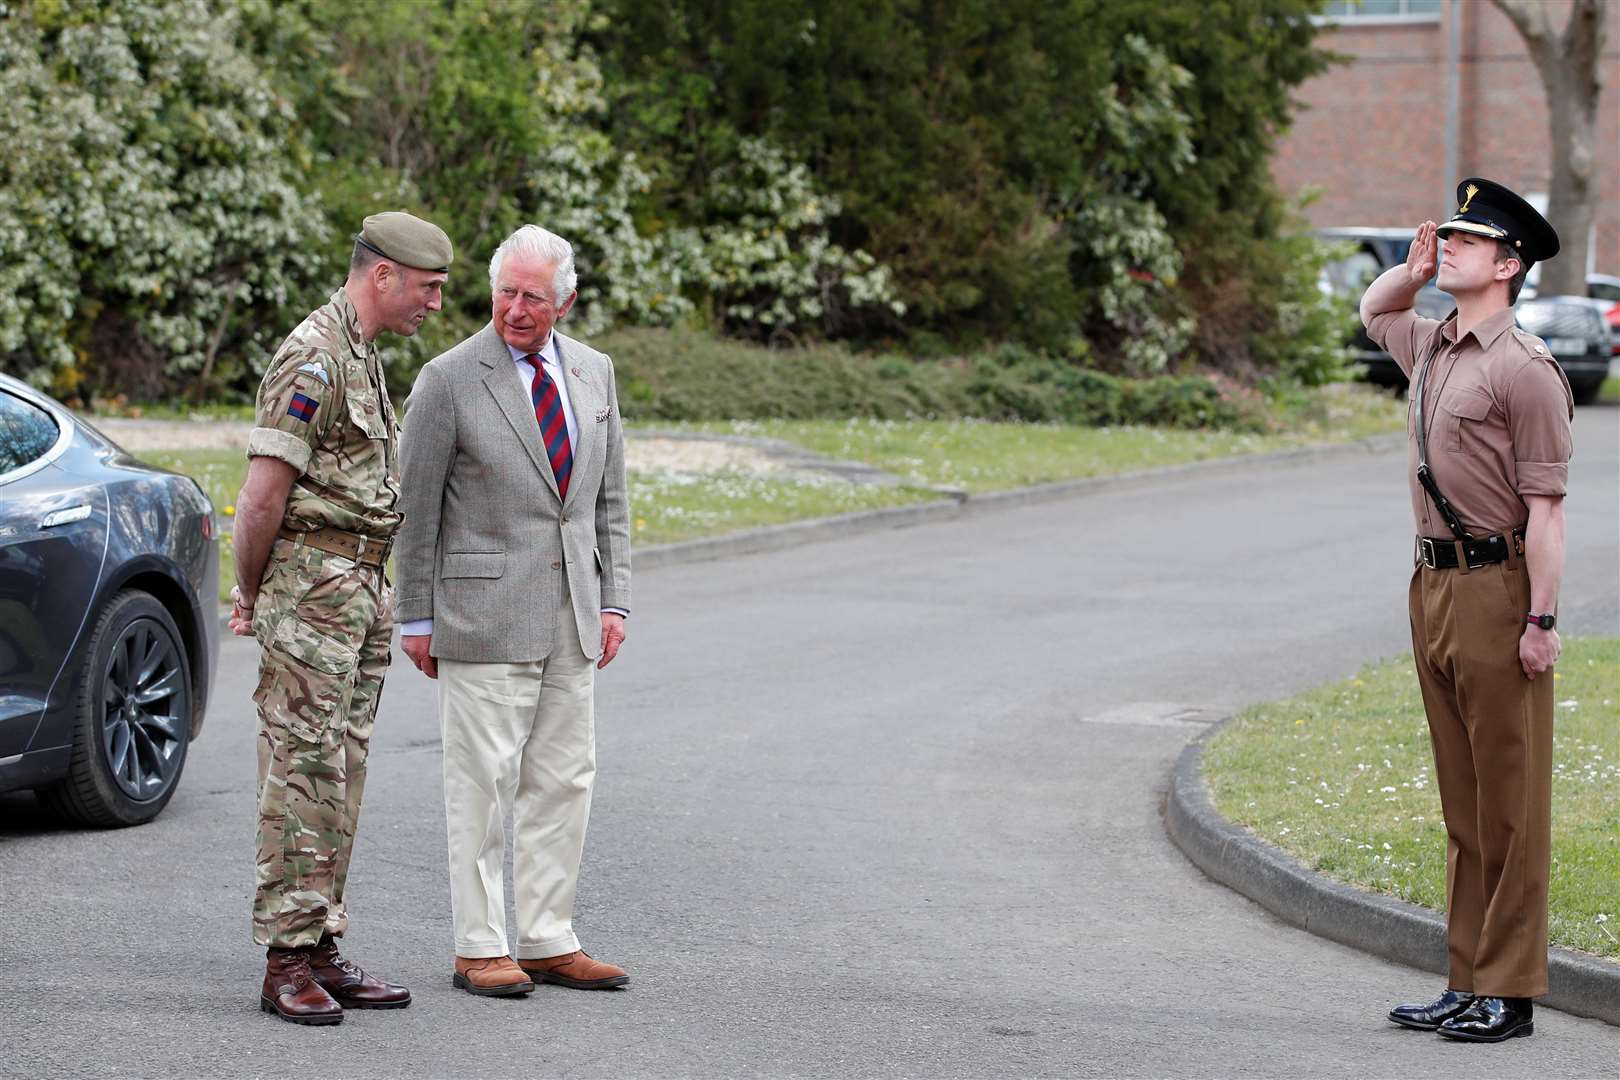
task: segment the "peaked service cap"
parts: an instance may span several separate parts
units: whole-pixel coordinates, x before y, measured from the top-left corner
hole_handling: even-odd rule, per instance
[[[1525,266],[1554,257],[1560,249],[1559,237],[1550,223],[1526,201],[1505,186],[1486,179],[1474,177],[1461,180],[1457,190],[1458,208],[1450,220],[1438,227],[1437,234],[1443,238],[1451,232],[1463,232],[1504,241],[1515,249]]]

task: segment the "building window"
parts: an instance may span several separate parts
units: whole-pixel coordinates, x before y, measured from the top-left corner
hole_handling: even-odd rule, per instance
[[[1322,22],[1344,24],[1387,22],[1440,22],[1444,0],[1329,0],[1319,18]]]

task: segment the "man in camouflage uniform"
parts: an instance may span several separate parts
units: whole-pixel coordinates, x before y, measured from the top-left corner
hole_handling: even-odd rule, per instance
[[[292,332],[274,356],[257,396],[257,421],[247,447],[251,465],[238,502],[234,539],[237,578],[231,624],[235,634],[256,636],[262,647],[258,688],[258,818],[254,940],[268,949],[261,1007],[295,1023],[340,1023],[344,1008],[399,1008],[410,1004],[409,990],[368,976],[338,953],[335,940],[347,927],[344,890],[364,785],[369,741],[390,652],[393,596],[383,568],[401,517],[397,427],[374,340],[383,331],[412,336],[430,312],[439,310],[453,248],[443,230],[406,213],[368,216],[356,243],[346,284]]]

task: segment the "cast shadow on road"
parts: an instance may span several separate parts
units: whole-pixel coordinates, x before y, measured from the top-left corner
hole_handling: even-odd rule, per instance
[[[0,842],[11,839],[79,831],[79,828],[46,809],[30,790],[0,794]]]

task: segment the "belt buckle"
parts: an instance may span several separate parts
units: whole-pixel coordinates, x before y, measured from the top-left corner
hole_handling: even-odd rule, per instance
[[[1419,537],[1419,557],[1423,565],[1431,569],[1438,569],[1436,560],[1434,543],[1429,538]]]

